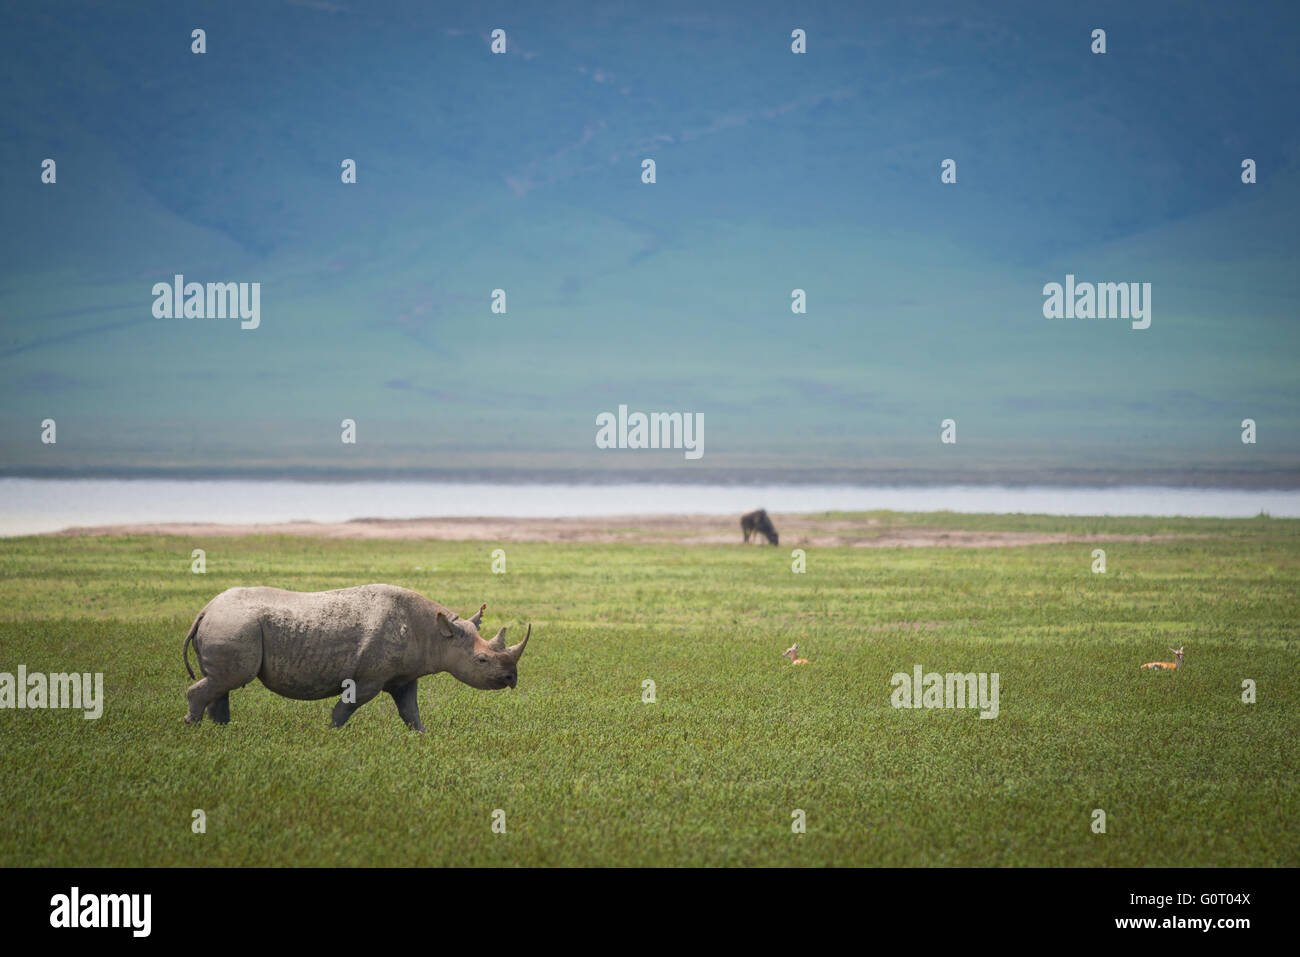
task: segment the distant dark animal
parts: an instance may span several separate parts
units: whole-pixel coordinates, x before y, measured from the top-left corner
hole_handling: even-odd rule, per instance
[[[744,542],[748,543],[754,533],[760,533],[765,536],[769,543],[774,546],[779,544],[778,534],[765,510],[760,509],[746,514],[741,517],[741,524]]]

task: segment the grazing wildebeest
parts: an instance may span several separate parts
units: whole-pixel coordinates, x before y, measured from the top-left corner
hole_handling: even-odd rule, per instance
[[[745,544],[749,542],[752,535],[759,532],[766,537],[769,543],[775,546],[779,544],[778,534],[765,510],[760,509],[746,514],[741,517],[741,525]]]

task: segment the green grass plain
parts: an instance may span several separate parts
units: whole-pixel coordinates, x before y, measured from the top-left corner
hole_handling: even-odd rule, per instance
[[[806,574],[792,574],[790,548],[506,543],[507,573],[490,573],[492,543],[288,538],[36,537],[0,540],[0,671],[103,671],[107,703],[100,721],[70,711],[0,710],[0,866],[497,865],[1294,866],[1300,863],[1297,739],[1300,521],[870,514],[888,524],[1015,531],[1185,535],[1172,541],[985,548],[809,548]],[[369,582],[403,584],[467,614],[488,601],[485,630],[532,621],[533,635],[515,691],[476,692],[444,674],[420,680],[425,735],[406,731],[386,694],[363,707],[342,731],[328,728],[332,701],[293,702],[254,684],[231,694],[232,724],[184,726],[183,637],[197,611],[223,588],[254,583],[311,591]],[[889,677],[918,663],[928,671],[999,672],[1000,716],[982,721],[976,710],[894,710]],[[1188,664],[1176,677],[1138,670],[1185,644]],[[778,655],[795,640],[811,664],[794,669]],[[207,574],[189,572],[194,547],[207,549]],[[1107,573],[1091,573],[1093,547],[1106,549]],[[1106,834],[1092,833],[1093,809],[1107,812]],[[191,832],[192,810],[206,812],[206,834]],[[1245,678],[1257,682],[1257,703],[1241,701]],[[792,833],[793,810],[806,812],[807,833]],[[505,810],[506,833],[491,830],[493,810]],[[642,702],[643,680],[655,681],[657,702]]]

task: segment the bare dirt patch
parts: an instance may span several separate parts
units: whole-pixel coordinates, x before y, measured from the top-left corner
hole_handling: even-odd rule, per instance
[[[137,524],[70,528],[54,534],[68,536],[105,535],[174,535],[189,538],[274,535],[345,539],[432,540],[476,540],[500,542],[603,543],[713,545],[742,544],[738,518],[709,515],[622,516],[575,518],[509,518],[495,517],[392,519],[360,519],[338,523],[293,522],[272,524],[225,524],[197,523]],[[820,520],[814,516],[773,515],[783,547],[924,547],[985,548],[1044,544],[1165,541],[1187,536],[1167,534],[1145,535],[1092,535],[958,530],[918,526],[884,525],[877,520]]]

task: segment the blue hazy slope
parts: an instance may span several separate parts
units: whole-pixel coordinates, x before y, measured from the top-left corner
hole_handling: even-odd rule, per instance
[[[927,477],[1071,470],[1091,474],[1204,470],[1300,479],[1295,278],[1300,200],[1296,5],[1140,4],[1091,5],[930,3],[372,4],[301,1],[270,4],[10,5],[1,14],[0,457],[5,471],[303,469],[661,470],[684,478],[709,470],[880,471]],[[621,403],[649,411],[704,412],[706,457],[596,451],[594,416]],[[1042,286],[1069,273],[1083,280],[1152,282],[1152,328],[1138,332],[1122,321],[1044,320]],[[261,282],[261,324],[153,318],[151,287],[179,273],[196,282]],[[940,446],[939,422],[957,419],[959,444]],[[790,314],[791,289],[807,290],[808,316]],[[341,419],[357,420],[358,445],[339,443]],[[43,418],[58,420],[58,445],[39,443]],[[487,34],[505,28],[509,52],[492,56]],[[1259,444],[1240,443],[1240,421],[1257,419]],[[1092,28],[1107,29],[1107,54],[1089,52]],[[39,182],[43,158],[57,159],[57,185]],[[808,54],[789,52],[794,27],[808,31]],[[357,160],[358,183],[340,183],[342,159]],[[489,312],[494,288],[507,290],[508,314]],[[1240,182],[1244,157],[1258,162],[1259,183]],[[957,160],[957,184],[939,182],[943,159]],[[189,52],[194,27],[207,30],[207,53]],[[640,182],[643,158],[656,159],[657,183]]]

